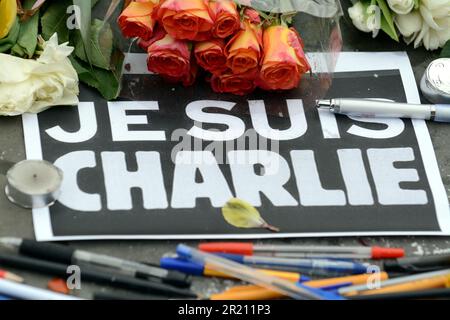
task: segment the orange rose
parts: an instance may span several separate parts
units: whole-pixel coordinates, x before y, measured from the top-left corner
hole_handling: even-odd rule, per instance
[[[226,64],[225,45],[223,40],[217,39],[212,40],[203,42],[196,43],[194,52],[198,64],[204,69],[214,74],[220,73],[226,69]]]
[[[162,24],[166,31],[174,38],[179,39],[201,41],[207,40],[210,36],[214,23],[209,12],[208,0],[163,0],[158,7],[157,13],[155,9],[155,15]]]
[[[249,21],[245,21],[243,24],[244,29],[238,32],[230,41],[226,47],[227,59],[227,67],[232,70],[233,73],[238,74],[245,73],[253,69],[258,67],[262,55],[261,44],[262,29],[259,25],[250,23]]]
[[[264,54],[261,65],[262,65],[259,78],[258,84],[262,89],[269,90],[288,90],[298,87],[301,76],[311,69],[303,51],[303,46],[300,37],[296,31],[283,26],[273,26],[265,29],[263,40]]]
[[[214,92],[221,93],[229,93],[237,95],[245,95],[251,93],[256,87],[255,80],[259,70],[255,69],[243,74],[233,74],[230,70],[220,75],[213,75],[211,79],[211,85]]]
[[[180,77],[173,77],[161,75],[167,81],[176,83],[181,82],[184,86],[188,87],[193,85],[196,79],[198,71],[198,65],[194,62],[196,61],[191,61],[190,69],[188,73]]]
[[[144,40],[149,40],[152,36],[156,21],[151,16],[154,8],[159,0],[138,0],[130,3],[126,8],[121,14],[118,19],[118,23],[122,32],[125,37],[131,38],[136,37],[140,38]]]
[[[166,34],[163,38],[155,42],[148,47],[148,58],[147,62],[149,71],[171,78],[180,79],[188,75],[191,68],[190,58],[191,60],[191,53],[190,44],[186,41],[174,39],[170,34]]]
[[[230,0],[217,0],[209,3],[212,19],[213,17],[214,25],[212,32],[213,36],[219,38],[226,38],[234,34],[238,30],[240,29],[240,16],[237,10],[237,6],[234,1]]]

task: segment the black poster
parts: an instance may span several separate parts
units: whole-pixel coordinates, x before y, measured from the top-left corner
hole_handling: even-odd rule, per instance
[[[36,235],[39,240],[134,238],[162,239],[185,238],[249,238],[383,234],[450,234],[449,208],[426,125],[419,120],[351,118],[316,109],[314,105],[315,91],[319,85],[315,77],[305,77],[300,89],[282,93],[257,91],[250,96],[240,97],[213,93],[208,84],[201,81],[189,88],[167,84],[154,75],[133,73],[125,74],[123,95],[135,99],[107,102],[91,89],[82,86],[79,106],[54,108],[41,114],[24,116],[25,138],[28,158],[42,158],[54,163],[64,171],[64,179],[61,199],[52,208],[33,210]],[[406,54],[385,54],[385,59],[371,59],[370,54],[343,53],[327,97],[385,98],[401,102],[417,102],[417,91]],[[225,222],[220,208],[232,197],[243,199],[257,207],[264,219],[281,230],[278,234],[265,230],[236,228]]]

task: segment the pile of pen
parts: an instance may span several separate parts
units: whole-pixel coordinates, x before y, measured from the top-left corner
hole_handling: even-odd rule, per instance
[[[208,299],[215,300],[263,300],[288,298],[299,299],[331,300],[362,299],[399,299],[450,298],[450,255],[404,257],[404,250],[399,248],[283,245],[254,245],[250,243],[203,243],[196,249],[181,244],[177,248],[177,256],[162,257],[160,266],[172,270],[176,270],[194,275],[236,278],[249,283],[228,288],[224,292],[211,295]]]
[[[66,245],[14,238],[0,238],[0,299],[65,300],[82,299],[78,296],[25,285],[22,277],[4,269],[9,268],[22,271],[33,272],[59,278],[63,281],[67,279],[69,267],[75,265],[79,267],[81,282],[98,284],[112,288],[91,294],[85,299],[110,300],[198,299],[227,300],[313,299],[318,300],[450,298],[450,255],[404,257],[404,250],[399,248],[327,246],[273,245],[258,245],[250,243],[203,243],[194,248],[181,244],[177,246],[176,254],[168,254],[161,258],[158,266],[75,249]],[[207,296],[192,291],[190,287],[194,276],[242,280],[236,286],[228,287],[225,291]],[[118,293],[117,289],[127,290],[125,294]]]
[[[199,297],[190,290],[191,282],[191,277],[179,272],[167,270],[160,267],[104,255],[74,249],[66,245],[51,243],[43,243],[30,240],[14,238],[0,238],[0,268],[11,268],[59,278],[65,281],[70,275],[70,265],[79,267],[80,282],[96,284],[111,287],[115,289],[107,292],[102,291],[93,294],[85,299],[106,300],[133,299],[159,299],[182,298],[195,299]],[[54,300],[76,300],[81,298],[56,292],[23,284],[24,279],[10,272],[0,270],[0,299]],[[117,293],[117,289],[127,290],[127,294]],[[135,293],[130,296],[129,292]]]

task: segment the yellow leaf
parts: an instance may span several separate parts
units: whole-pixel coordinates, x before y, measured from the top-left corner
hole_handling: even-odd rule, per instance
[[[17,5],[16,0],[0,0],[0,39],[1,39],[7,36],[14,23],[16,18],[17,18]]]
[[[239,199],[234,198],[229,200],[226,204],[222,209],[222,213],[226,221],[230,224],[236,227],[241,228],[264,228],[274,232],[279,232],[279,229],[268,224],[261,216],[258,210],[254,207],[248,203],[244,201]]]

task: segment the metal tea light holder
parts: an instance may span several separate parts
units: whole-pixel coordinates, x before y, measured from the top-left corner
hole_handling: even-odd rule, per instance
[[[5,189],[6,197],[13,203],[22,207],[31,209],[44,208],[53,205],[57,200],[60,195],[63,176],[62,171],[51,163],[43,160],[25,160],[17,163],[6,161],[0,161],[0,174],[6,175],[7,183]]]
[[[426,99],[436,104],[450,104],[450,58],[441,58],[431,62],[427,68],[422,78],[420,85],[421,90]]]

